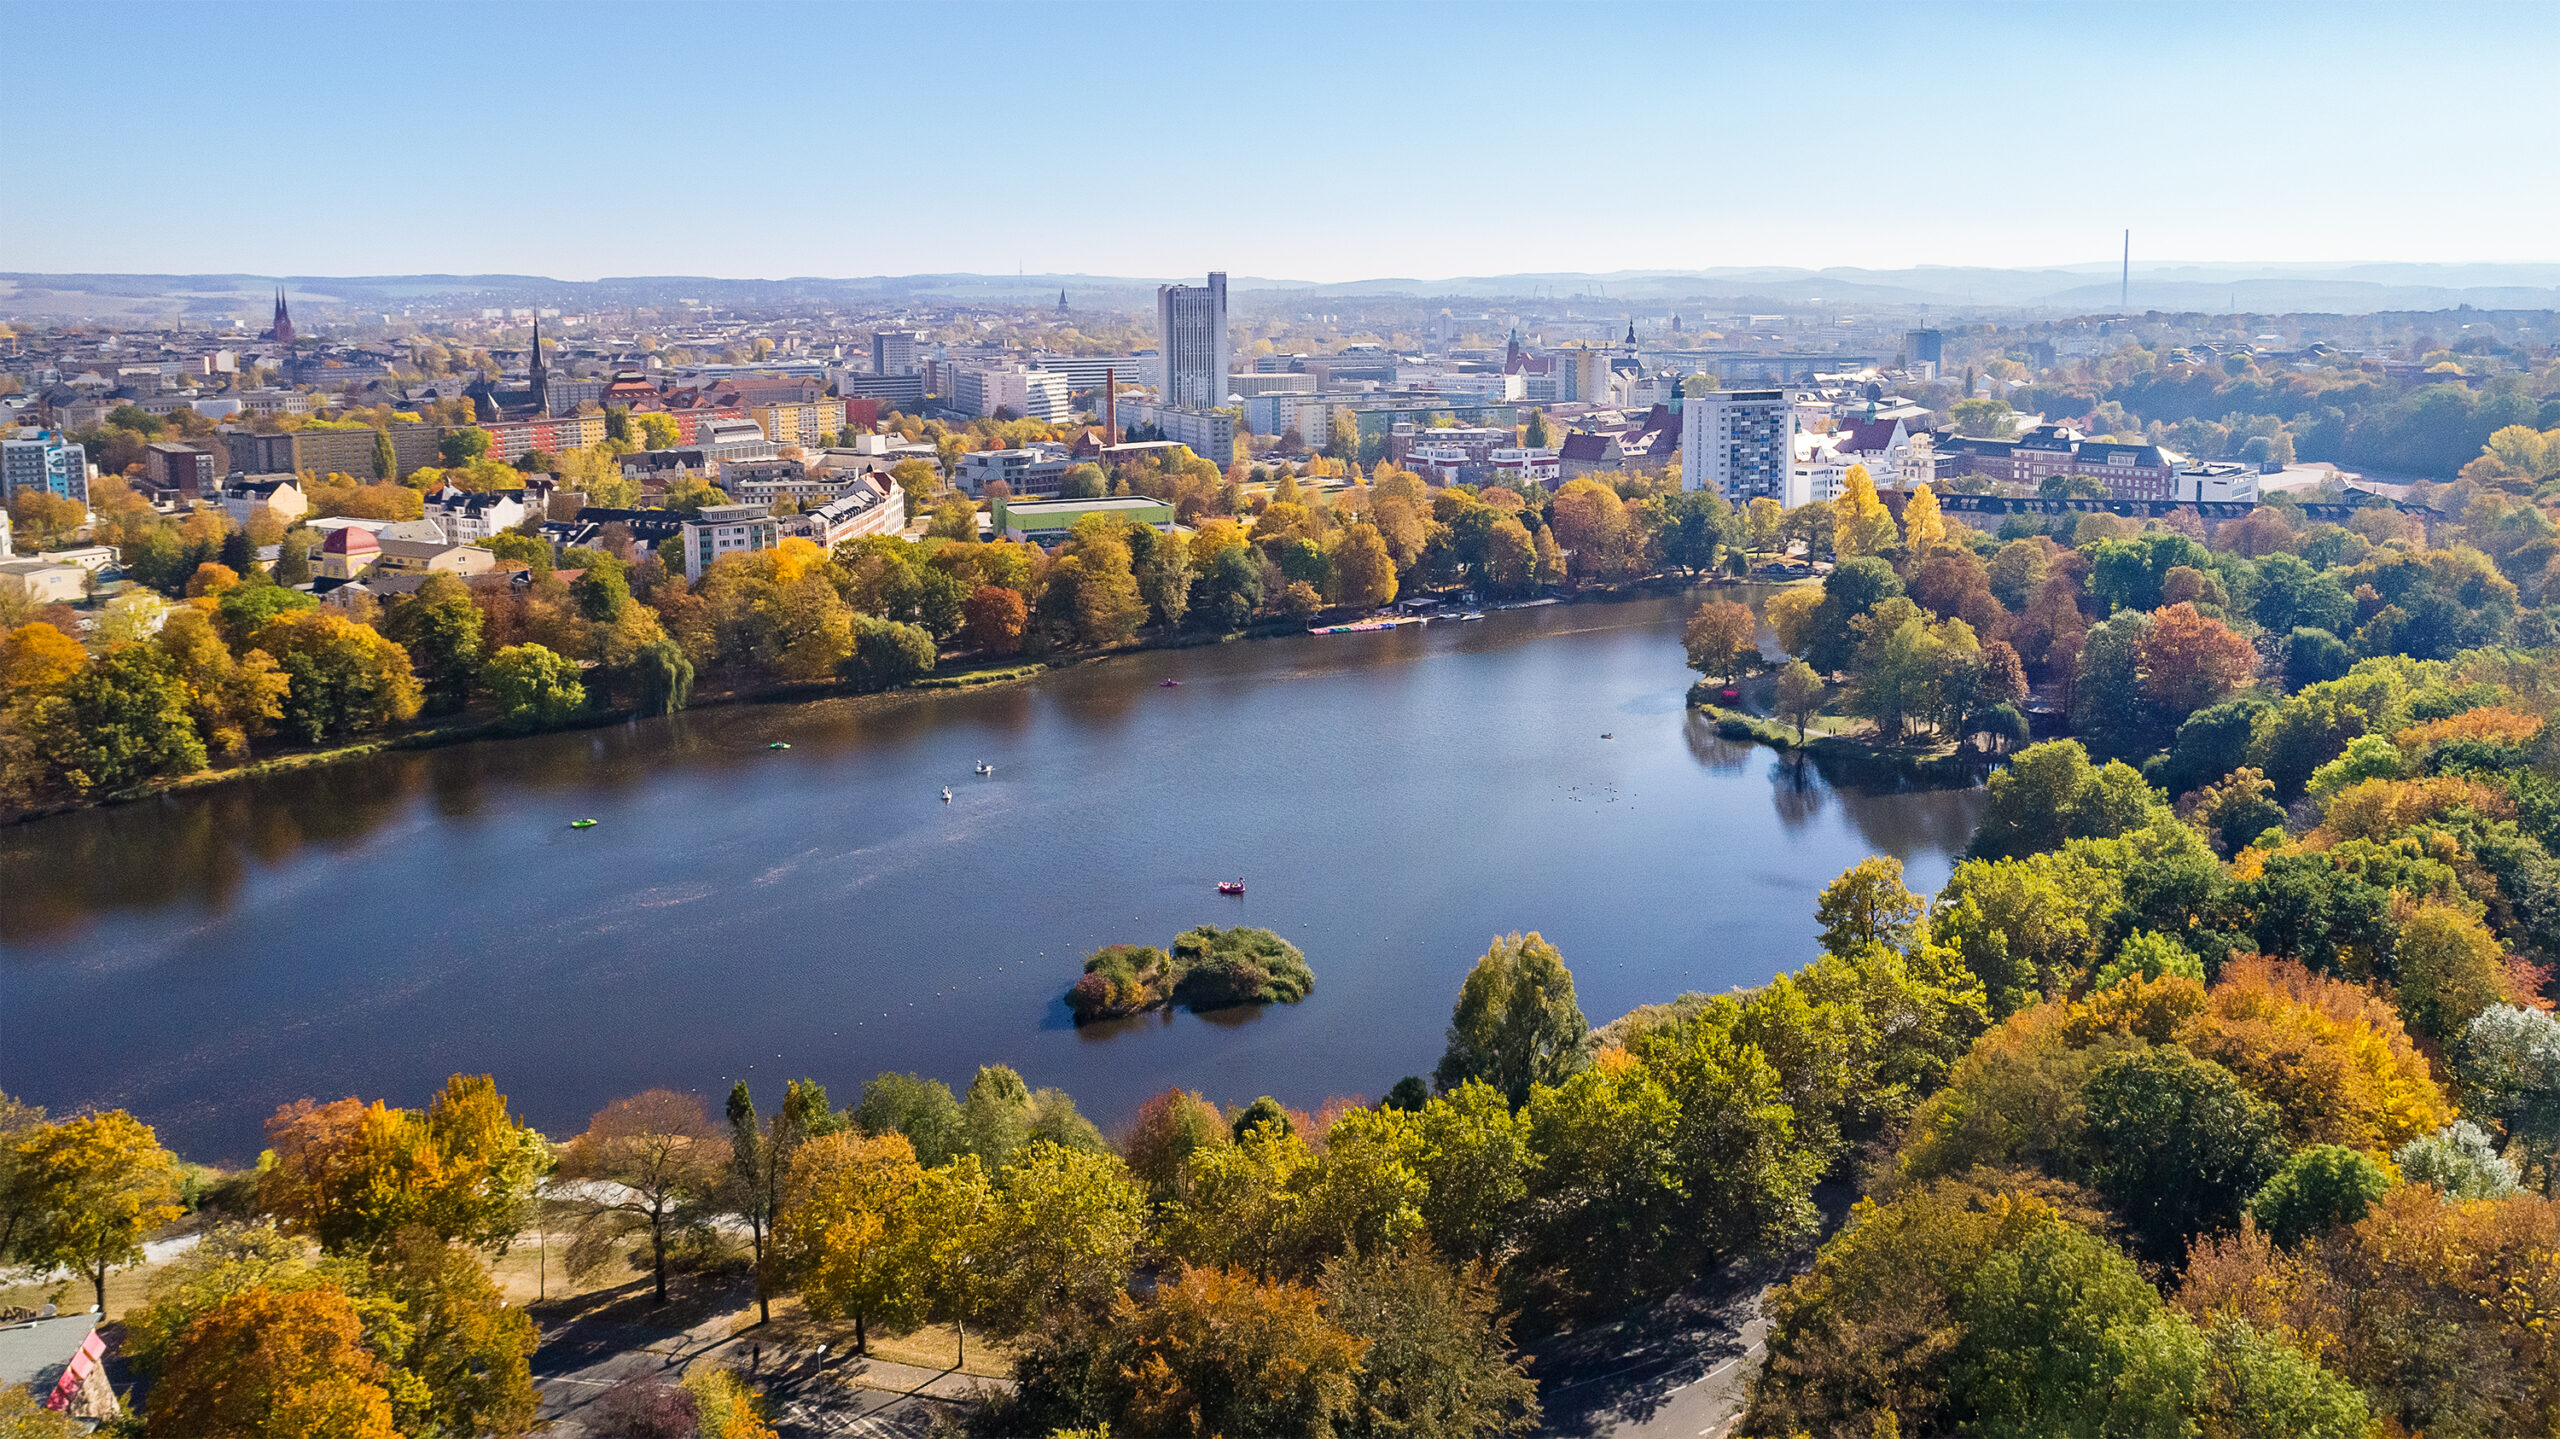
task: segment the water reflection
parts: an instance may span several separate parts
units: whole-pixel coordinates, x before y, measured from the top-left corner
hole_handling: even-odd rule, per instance
[[[623,1092],[803,1073],[849,1088],[883,1068],[965,1081],[979,1063],[1006,1061],[1112,1123],[1165,1084],[1304,1104],[1429,1068],[1459,979],[1493,933],[1538,927],[1563,948],[1595,1017],[1688,989],[1754,982],[1811,956],[1813,895],[1843,867],[1878,849],[1904,858],[1916,889],[1934,888],[1969,831],[1980,795],[1795,760],[1725,739],[1681,705],[1680,628],[1692,598],[1497,613],[1484,621],[1375,635],[1296,638],[1114,658],[991,689],[734,707],[523,740],[391,754],[0,830],[0,1088],[46,1105],[126,1104],[194,1155],[253,1157],[262,1116],[293,1097],[358,1093],[416,1102],[454,1068],[491,1069],[537,1124],[559,1131]],[[1156,942],[1201,922],[1269,924],[1306,950],[1320,983],[1305,1003],[1074,1026],[1060,998],[1081,954],[1111,941]],[[1211,881],[1245,873],[1251,898],[1220,899]]]

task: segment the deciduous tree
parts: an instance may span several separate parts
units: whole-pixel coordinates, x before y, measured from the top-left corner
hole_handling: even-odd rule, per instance
[[[1533,1085],[1554,1085],[1589,1062],[1587,1023],[1575,1001],[1573,981],[1560,953],[1537,932],[1497,937],[1463,982],[1448,1033],[1447,1050],[1434,1072],[1434,1084],[1443,1094],[1470,1080],[1483,1080],[1504,1095],[1514,1107],[1526,1102]]]
[[[583,1183],[570,1200],[578,1214],[577,1233],[568,1261],[572,1273],[591,1273],[613,1259],[625,1244],[645,1234],[657,1302],[666,1303],[669,1245],[708,1225],[730,1159],[727,1136],[714,1124],[699,1097],[660,1089],[618,1100],[599,1111],[563,1151],[559,1172],[562,1179]]]

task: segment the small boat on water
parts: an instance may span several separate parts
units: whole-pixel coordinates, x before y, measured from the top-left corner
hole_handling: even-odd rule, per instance
[[[1461,621],[1481,621],[1486,617],[1483,611],[1469,611],[1460,616]]]
[[[1599,736],[1604,740],[1610,740],[1614,738],[1613,732],[1604,732]]]
[[[1160,683],[1160,687],[1179,687],[1181,681],[1171,678],[1165,678]]]
[[[777,741],[768,745],[769,750],[780,751],[788,751],[791,747],[790,743]]]
[[[1245,892],[1245,881],[1240,877],[1234,880],[1217,882],[1217,891],[1223,895],[1242,896]]]
[[[570,822],[569,827],[580,830],[588,829],[596,826],[598,821],[592,818],[582,818]]]
[[[994,772],[994,767],[991,763],[981,762],[975,766],[975,773],[981,776],[991,776]]]
[[[952,802],[954,797],[951,789],[946,785],[941,792],[941,801],[947,804]]]

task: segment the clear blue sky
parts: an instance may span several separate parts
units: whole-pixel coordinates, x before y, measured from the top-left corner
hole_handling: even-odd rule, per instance
[[[0,270],[859,276],[954,270],[1173,275],[1211,269],[1313,280],[1724,265],[2044,264],[2110,260],[2128,224],[2140,259],[2560,260],[2559,5],[1836,4],[652,5],[362,3],[118,6],[10,1],[12,202],[0,207]]]

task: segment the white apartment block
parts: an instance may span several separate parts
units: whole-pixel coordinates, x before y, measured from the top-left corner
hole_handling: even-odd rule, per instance
[[[1684,490],[1711,489],[1731,504],[1744,505],[1754,498],[1771,497],[1791,507],[1810,500],[1810,493],[1791,494],[1797,426],[1792,394],[1786,389],[1711,391],[1688,395],[1683,402],[1682,454]]]
[[[1205,410],[1224,404],[1231,357],[1227,319],[1227,276],[1222,272],[1210,272],[1204,286],[1168,285],[1159,286],[1159,345],[1158,400],[1165,405]]]
[[[734,504],[704,507],[696,517],[680,526],[687,582],[696,582],[717,560],[730,554],[749,553],[777,547],[780,536],[780,522],[761,504]]]

